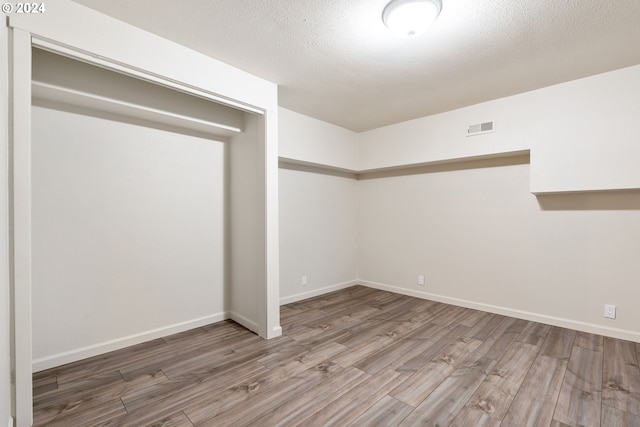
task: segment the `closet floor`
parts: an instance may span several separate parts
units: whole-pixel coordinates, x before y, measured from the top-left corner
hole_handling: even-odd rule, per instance
[[[34,374],[34,418],[36,426],[297,426],[412,426],[419,425],[442,426],[640,426],[640,393],[639,344],[405,296],[357,286],[280,307],[284,336],[266,341],[229,320]]]

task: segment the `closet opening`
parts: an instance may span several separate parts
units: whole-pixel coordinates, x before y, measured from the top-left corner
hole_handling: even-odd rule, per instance
[[[38,48],[32,48],[31,160],[31,282],[33,371],[38,371],[229,318],[259,333],[259,287],[264,286],[264,168],[260,159],[263,116]]]

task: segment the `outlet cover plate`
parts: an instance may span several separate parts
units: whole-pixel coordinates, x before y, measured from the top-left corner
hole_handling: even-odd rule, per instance
[[[615,305],[605,304],[604,309],[604,317],[606,318],[615,319],[616,317],[616,307]]]

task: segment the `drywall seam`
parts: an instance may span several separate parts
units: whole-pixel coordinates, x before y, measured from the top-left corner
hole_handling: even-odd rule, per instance
[[[135,334],[109,341],[40,358],[33,361],[33,372],[36,372],[80,360],[149,341],[185,331],[225,320],[230,318],[229,312],[214,314],[199,318]]]
[[[431,300],[443,303],[482,311],[541,323],[599,335],[631,341],[640,343],[640,333],[633,331],[614,328],[563,318],[519,310],[461,299],[449,297],[441,295],[407,289],[386,284],[362,280],[358,280],[357,283],[368,287],[414,297]]]

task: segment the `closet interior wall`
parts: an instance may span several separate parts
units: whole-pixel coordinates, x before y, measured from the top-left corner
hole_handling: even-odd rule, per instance
[[[257,332],[258,304],[253,287],[264,282],[264,256],[259,243],[252,252],[234,250],[231,235],[237,233],[237,244],[248,247],[260,237],[258,216],[261,211],[254,195],[260,193],[260,174],[245,175],[241,185],[231,183],[231,164],[255,165],[256,129],[244,133],[244,122],[255,123],[256,115],[34,48],[33,52],[32,151],[32,262],[33,358],[36,371],[180,331],[237,316],[244,325]],[[233,292],[232,252],[251,277],[238,277],[242,292]],[[232,232],[231,209],[238,199],[247,215],[234,219]]]

